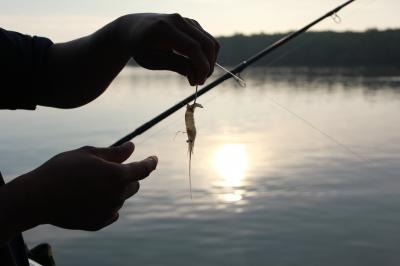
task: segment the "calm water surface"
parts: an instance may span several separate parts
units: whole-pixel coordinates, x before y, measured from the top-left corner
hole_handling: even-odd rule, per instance
[[[125,203],[118,222],[108,228],[96,233],[63,230],[48,226],[42,226],[25,233],[26,240],[31,245],[46,241],[51,243],[59,265],[360,265],[400,265],[400,259],[400,112],[400,75],[366,71],[332,70],[254,69],[243,74],[248,84],[247,89],[238,86],[231,80],[199,99],[205,108],[196,110],[198,134],[193,161],[193,200],[189,199],[186,136],[175,132],[184,130],[183,109],[135,140],[136,151],[131,161],[153,154],[159,155],[158,170],[142,184],[140,193]],[[153,72],[132,68],[123,71],[108,91],[93,103],[75,110],[59,110],[39,107],[37,111],[1,111],[0,168],[8,180],[37,166],[59,152],[85,145],[107,146],[184,97],[193,92],[184,79],[168,72]]]

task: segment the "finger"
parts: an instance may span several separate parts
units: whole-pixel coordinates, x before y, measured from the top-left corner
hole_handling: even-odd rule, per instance
[[[158,162],[158,158],[156,156],[152,156],[139,162],[134,162],[127,164],[121,166],[125,168],[124,169],[125,173],[124,178],[127,183],[128,183],[141,180],[148,176],[156,167]]]
[[[212,72],[214,68],[215,60],[215,53],[214,44],[207,34],[206,34],[195,24],[189,19],[185,19],[186,23],[186,27],[183,27],[183,30],[188,34],[195,39],[201,44],[203,51],[206,55],[210,66],[210,72],[208,73],[208,77]]]
[[[189,58],[177,54],[171,51],[170,52],[164,51],[155,52],[143,53],[139,54],[134,57],[137,62],[142,66],[148,69],[155,70],[168,70],[176,72],[182,75],[187,76],[189,81],[191,85],[195,85],[195,81],[193,73],[195,72],[188,59]]]
[[[140,186],[139,182],[135,181],[130,183],[125,187],[125,188],[122,194],[123,201],[131,197],[136,194],[139,190]]]
[[[105,148],[89,147],[83,147],[83,149],[88,151],[90,153],[107,161],[117,163],[121,163],[128,159],[133,152],[134,150],[134,144],[131,142],[127,142],[119,146]]]
[[[103,227],[103,228],[108,226],[112,224],[118,220],[119,218],[119,214],[117,211],[112,217],[112,218],[105,223]]]
[[[197,21],[193,19],[189,19],[192,23],[200,29],[203,33],[207,35],[214,44],[214,48],[215,50],[214,55],[215,53],[215,58],[214,65],[217,60],[218,55],[220,47],[220,45],[217,39],[205,30],[204,29]]]
[[[167,43],[170,49],[174,50],[183,55],[188,57],[189,62],[195,71],[195,75],[196,83],[202,85],[206,79],[208,74],[210,70],[210,65],[205,54],[204,53],[201,46],[198,42],[181,30],[171,26],[171,27],[168,31],[168,35],[166,39],[170,43]]]
[[[182,30],[186,32],[187,34],[196,40],[201,44],[203,51],[206,55],[210,66],[210,72],[209,70],[208,77],[212,74],[216,60],[216,49],[215,44],[213,40],[213,37],[204,31],[198,23],[191,20],[192,19],[185,18],[185,22],[186,22],[184,26],[182,26]]]

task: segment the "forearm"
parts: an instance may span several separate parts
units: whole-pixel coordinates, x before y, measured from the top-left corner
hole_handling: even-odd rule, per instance
[[[47,74],[50,91],[41,97],[39,104],[41,105],[64,108],[71,108],[83,105],[91,101],[98,96],[105,90],[126,64],[130,57],[129,52],[125,46],[126,41],[122,39],[126,37],[121,33],[120,20],[119,18],[94,33],[88,36],[68,42],[55,44],[49,49],[47,65]]]
[[[40,93],[38,104],[48,106],[63,108],[72,108],[81,106],[93,100],[103,92],[126,64],[132,56],[140,66],[153,70],[170,70],[187,76],[190,85],[203,84],[207,78],[212,73],[219,47],[218,43],[213,37],[203,30],[197,22],[188,18],[184,18],[177,14],[154,14],[145,13],[126,15],[115,20],[91,35],[70,42],[54,44],[49,48],[46,56],[44,71],[40,73],[46,77],[44,89]]]
[[[1,187],[0,188],[0,244],[6,242],[19,233],[34,227],[40,224],[40,209],[37,208],[38,199],[33,194],[30,190],[29,184],[23,184],[20,182],[24,179],[30,179],[29,173],[20,177]]]

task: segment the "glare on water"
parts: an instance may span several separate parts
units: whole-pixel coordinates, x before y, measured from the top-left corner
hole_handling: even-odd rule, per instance
[[[45,241],[51,243],[59,265],[226,265],[236,266],[251,265],[397,265],[400,260],[399,238],[400,210],[400,182],[397,176],[376,176],[380,169],[393,173],[400,172],[400,84],[398,78],[357,74],[353,77],[346,70],[337,74],[333,71],[312,74],[291,69],[255,69],[244,74],[248,87],[242,89],[233,81],[228,81],[198,99],[206,107],[195,115],[198,133],[193,161],[193,201],[189,198],[187,180],[187,145],[185,135],[174,137],[177,130],[184,130],[184,110],[178,112],[135,140],[136,151],[129,161],[139,160],[153,154],[158,155],[160,160],[156,171],[142,182],[139,193],[127,201],[121,210],[119,221],[100,232],[86,233],[45,226],[24,233],[30,247]],[[1,112],[0,121],[4,128],[0,137],[0,170],[8,180],[36,167],[57,153],[85,145],[106,146],[193,92],[184,79],[169,72],[151,72],[141,69],[133,68],[124,70],[102,97],[85,107],[72,110],[60,110],[40,107],[34,112],[23,111]],[[273,98],[356,151],[366,156],[374,162],[372,166],[363,164],[352,155],[267,99]]]
[[[227,187],[232,187],[232,188],[241,186],[242,182],[245,177],[246,172],[248,165],[248,157],[244,145],[240,144],[224,144],[215,152],[213,160],[215,170],[218,174],[222,182],[222,186]]]
[[[248,156],[244,145],[242,144],[229,143],[221,146],[216,150],[213,157],[213,161],[214,169],[218,175],[219,180],[219,184],[221,187],[229,189],[231,192],[227,193],[223,193],[219,195],[219,199],[225,202],[236,202],[241,200],[242,198],[243,191],[239,189],[241,187],[246,176],[246,171],[248,167]]]

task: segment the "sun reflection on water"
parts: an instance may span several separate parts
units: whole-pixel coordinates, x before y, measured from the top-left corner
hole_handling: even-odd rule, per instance
[[[244,190],[240,189],[243,185],[248,165],[248,158],[244,144],[237,144],[229,143],[221,146],[215,153],[213,161],[214,168],[220,178],[218,181],[218,186],[225,189],[229,189],[231,191],[228,193],[222,193],[219,197],[222,201],[227,202],[236,202],[242,200],[243,196],[243,191]]]

